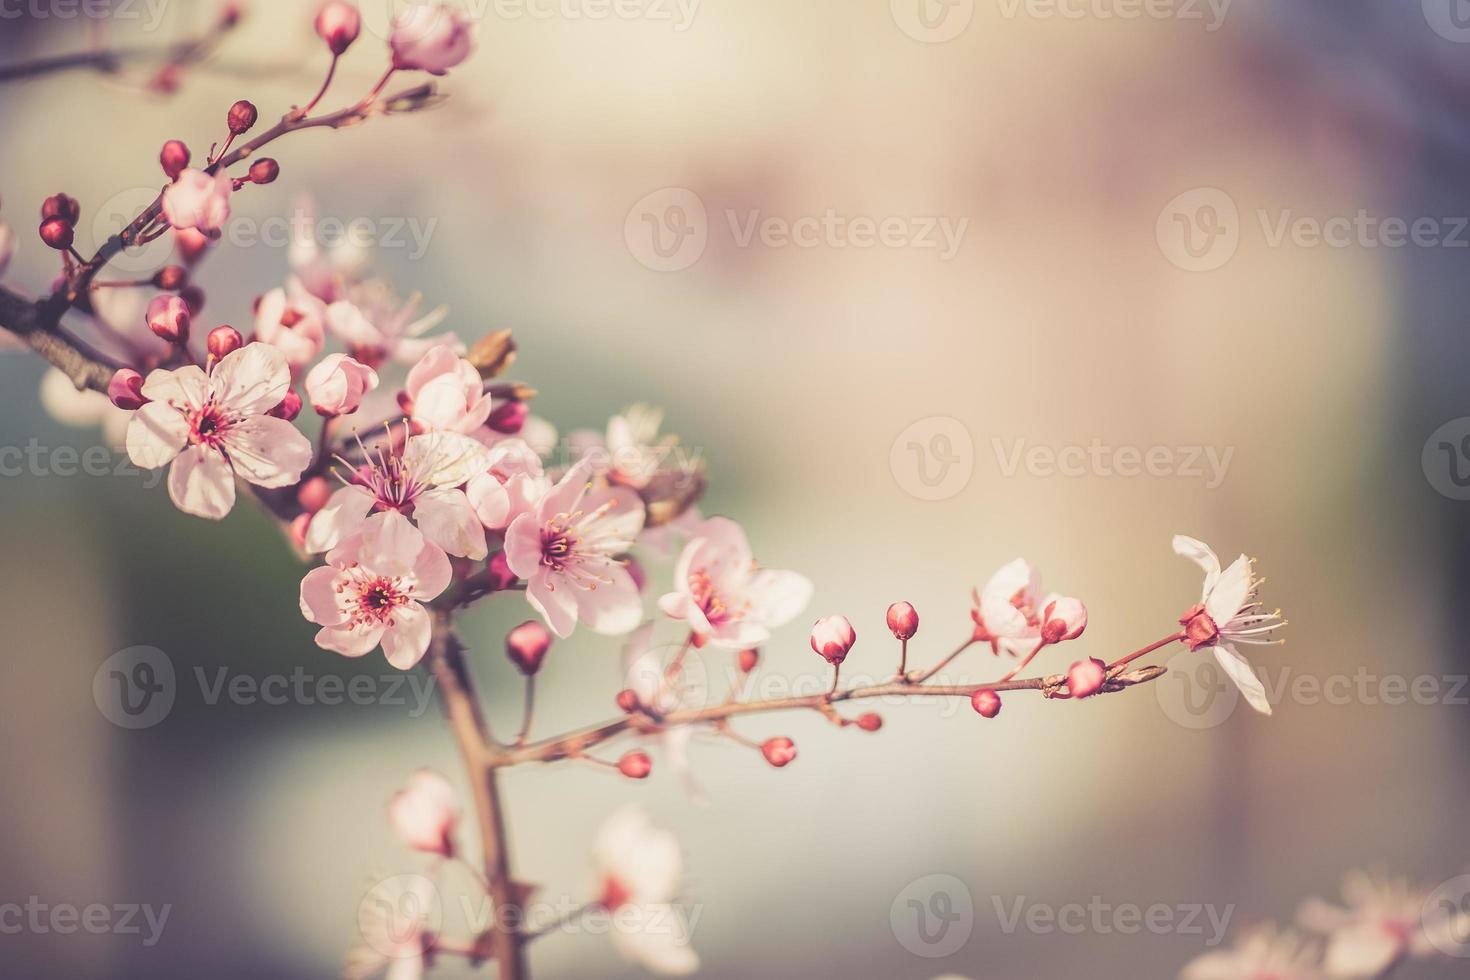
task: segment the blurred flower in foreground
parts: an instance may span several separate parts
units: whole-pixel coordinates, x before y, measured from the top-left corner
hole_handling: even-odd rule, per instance
[[[399,838],[415,849],[450,857],[454,854],[453,832],[461,813],[454,790],[446,778],[433,770],[421,769],[413,773],[404,789],[395,794],[388,806],[389,821]]]
[[[1321,953],[1320,946],[1293,933],[1268,927],[1252,932],[1230,950],[1211,952],[1196,959],[1186,966],[1180,975],[1180,980],[1292,980],[1321,980],[1324,976],[1319,967]]]
[[[683,873],[683,859],[679,844],[672,832],[655,827],[647,812],[635,806],[618,810],[602,824],[594,845],[594,862],[599,881],[599,904],[613,915],[612,941],[621,954],[657,974],[680,976],[693,974],[699,968],[699,958],[690,945],[688,927],[680,910],[674,906]]]
[[[362,941],[349,952],[342,974],[343,980],[364,980],[382,973],[390,980],[418,980],[425,972],[425,947],[433,941],[432,921],[438,901],[438,895],[431,881],[426,877],[409,874],[384,879],[371,890],[359,907],[358,926]]]
[[[1332,977],[1369,978],[1378,976],[1407,957],[1423,958],[1435,954],[1437,947],[1430,933],[1433,924],[1425,921],[1425,906],[1431,892],[1411,885],[1407,880],[1378,878],[1361,871],[1353,871],[1343,876],[1342,895],[1347,907],[1339,907],[1316,897],[1305,902],[1297,914],[1301,928],[1328,936],[1324,967]]]

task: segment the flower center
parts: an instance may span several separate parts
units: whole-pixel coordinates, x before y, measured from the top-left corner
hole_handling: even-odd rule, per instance
[[[542,564],[555,571],[564,572],[580,558],[577,550],[578,539],[569,526],[558,519],[554,519],[546,524],[542,532]]]
[[[344,596],[346,613],[351,627],[368,626],[394,626],[394,612],[411,601],[408,591],[401,577],[370,574],[357,563],[353,562],[341,567],[345,577],[336,587],[337,592]]]
[[[1182,616],[1179,621],[1184,627],[1184,640],[1192,651],[1215,643],[1219,635],[1219,629],[1212,617],[1205,610],[1201,602],[1195,605]]]
[[[631,892],[616,876],[606,876],[603,893],[600,899],[600,905],[609,910],[615,910],[627,904],[631,898]]]
[[[690,592],[711,626],[716,627],[740,619],[744,614],[745,608],[732,608],[717,590],[709,573],[702,569],[690,573],[689,580]]]
[[[212,402],[208,402],[202,407],[185,412],[189,428],[189,439],[192,444],[205,446],[214,449],[220,448],[224,436],[234,422]]]

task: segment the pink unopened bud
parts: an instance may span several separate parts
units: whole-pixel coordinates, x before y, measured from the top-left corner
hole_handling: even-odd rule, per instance
[[[149,304],[146,315],[147,324],[152,332],[163,340],[176,344],[184,344],[188,340],[191,317],[187,303],[183,298],[173,295],[161,295],[154,298]]]
[[[974,710],[984,717],[990,719],[996,718],[1001,710],[1001,699],[998,693],[989,689],[977,691],[973,694],[971,699]]]
[[[647,778],[651,774],[652,764],[651,759],[647,754],[640,751],[626,753],[620,760],[617,765],[618,770],[625,776],[629,778],[639,780]]]
[[[856,725],[863,730],[867,732],[875,732],[881,729],[883,724],[881,716],[875,713],[868,712],[861,715],[856,719]]]
[[[206,296],[202,288],[195,284],[192,284],[179,291],[178,295],[188,307],[191,317],[197,317],[202,312],[206,300]]]
[[[270,184],[276,180],[280,172],[279,164],[272,158],[262,158],[255,161],[248,170],[248,179],[253,183],[259,185]]]
[[[268,411],[268,415],[288,421],[293,421],[300,413],[302,406],[302,398],[293,390],[288,390],[281,402],[276,406]]]
[[[422,768],[412,775],[405,789],[395,794],[389,804],[388,815],[392,828],[405,843],[416,849],[450,858],[454,852],[452,834],[461,812],[452,787],[441,774]]]
[[[783,768],[789,764],[796,758],[797,750],[792,740],[787,737],[776,737],[768,740],[761,746],[762,754],[770,765],[777,768]]]
[[[229,325],[222,325],[210,331],[207,340],[207,347],[210,357],[216,360],[221,359],[243,346],[243,340],[239,332]]]
[[[61,251],[70,249],[74,241],[73,225],[60,216],[48,218],[41,222],[38,231],[42,240],[48,247]]]
[[[181,172],[188,167],[191,158],[191,154],[186,144],[179,140],[169,140],[163,146],[160,152],[160,163],[164,173],[172,180],[178,177]]]
[[[143,377],[138,371],[130,368],[122,368],[115,372],[108,386],[108,395],[114,405],[121,409],[132,411],[140,408],[149,401],[142,393]]]
[[[520,433],[530,412],[524,402],[510,401],[497,407],[492,411],[487,419],[487,425],[493,430],[501,434],[512,435]]]
[[[915,609],[910,603],[904,601],[890,605],[887,611],[887,625],[897,639],[904,641],[910,639],[916,634],[919,624],[919,618]]]
[[[490,581],[494,591],[504,590],[519,581],[519,577],[510,570],[505,554],[502,550],[492,556],[487,564],[487,577]]]
[[[359,36],[361,25],[359,10],[353,4],[338,0],[329,0],[320,10],[315,22],[315,31],[327,44],[333,55],[341,56]]]
[[[840,665],[845,659],[856,640],[855,631],[846,617],[836,614],[819,620],[813,626],[810,639],[812,649],[833,665]]]
[[[168,265],[157,271],[152,278],[152,284],[157,288],[169,291],[176,291],[188,286],[188,271],[181,266],[175,265]]]
[[[317,476],[304,481],[297,490],[297,503],[309,514],[313,514],[322,509],[328,502],[333,492],[332,484],[325,477]]]
[[[252,103],[246,100],[240,100],[233,104],[227,114],[227,126],[232,135],[241,135],[254,126],[258,118],[258,110]]]
[[[318,414],[327,417],[352,414],[360,407],[363,397],[379,385],[378,375],[374,370],[346,354],[336,353],[323,358],[306,376],[304,385],[309,398]]]
[[[746,649],[739,652],[738,659],[738,666],[741,673],[748,674],[755,670],[758,665],[760,657],[760,651],[757,649]]]
[[[40,216],[43,220],[55,217],[61,218],[69,225],[75,225],[80,218],[80,206],[77,200],[64,193],[59,193],[46,198],[43,202]]]
[[[292,519],[288,527],[289,534],[292,541],[298,548],[304,549],[308,531],[313,514],[303,512]]]
[[[196,228],[175,229],[173,233],[175,247],[181,259],[188,265],[193,265],[208,247],[212,240]]]
[[[1105,683],[1107,672],[1107,665],[1102,661],[1093,658],[1074,663],[1069,670],[1067,676],[1068,690],[1074,698],[1086,698],[1098,693]]]
[[[508,657],[525,676],[533,676],[538,672],[552,643],[552,638],[548,630],[538,621],[532,620],[523,623],[510,631],[506,638],[506,652]]]
[[[640,709],[641,703],[639,698],[636,692],[630,689],[624,689],[617,694],[616,703],[619,708],[626,713],[632,713]]]
[[[1063,597],[1052,601],[1046,606],[1042,616],[1041,638],[1047,643],[1052,644],[1074,639],[1082,634],[1087,624],[1087,612],[1083,603],[1075,598]]]

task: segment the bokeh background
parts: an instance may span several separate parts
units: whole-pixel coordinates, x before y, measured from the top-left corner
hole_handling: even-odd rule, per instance
[[[816,614],[847,613],[861,636],[848,670],[876,675],[893,667],[883,608],[905,597],[923,616],[915,657],[936,658],[968,630],[968,590],[1020,554],[1091,609],[1086,637],[1041,664],[1060,671],[1076,652],[1113,657],[1165,633],[1197,595],[1198,571],[1168,550],[1175,531],[1258,556],[1267,600],[1290,616],[1287,645],[1248,651],[1282,695],[1270,720],[1210,696],[1186,659],[1157,686],[1077,705],[1011,697],[997,722],[938,701],[886,706],[880,735],[837,730],[815,715],[749,718],[742,732],[796,738],[801,759],[780,773],[728,741],[693,746],[701,803],[663,768],[645,785],[574,764],[516,771],[505,779],[517,869],[551,896],[583,894],[593,830],[619,804],[640,801],[684,840],[705,977],[1172,977],[1211,936],[1008,931],[998,909],[1074,903],[1212,905],[1241,926],[1281,918],[1361,865],[1437,884],[1467,869],[1467,656],[1462,637],[1467,518],[1459,477],[1465,393],[1469,186],[1470,33],[1436,0],[1245,0],[1126,19],[1106,0],[1067,9],[985,0],[925,8],[900,0],[702,0],[686,22],[672,3],[596,20],[574,4],[543,18],[483,3],[477,55],[442,83],[451,99],[434,111],[281,141],[282,180],[237,196],[237,215],[258,222],[287,213],[306,190],[322,216],[378,223],[374,264],[402,290],[448,306],[461,336],[511,326],[522,348],[514,373],[543,392],[536,409],[563,431],[598,426],[629,401],[653,401],[710,467],[706,511],[739,517],[764,562],[813,577]],[[379,656],[351,663],[317,649],[295,606],[299,568],[266,520],[242,506],[219,526],[182,516],[138,475],[64,476],[32,470],[0,480],[0,617],[7,646],[0,695],[0,900],[172,905],[160,943],[127,936],[0,935],[0,972],[11,976],[330,977],[355,939],[356,908],[373,876],[423,867],[388,831],[382,803],[417,765],[461,776],[436,705],[211,704],[198,676],[388,676]],[[250,97],[268,120],[311,95],[327,59],[298,0],[251,0],[239,31],[168,98],[141,90],[148,71],[70,72],[0,86],[0,214],[22,238],[6,284],[39,294],[57,266],[30,230],[41,198],[62,189],[82,200],[84,228],[158,188],[157,147],[176,136],[203,154],[233,99]],[[94,25],[115,45],[165,45],[213,17],[213,5],[167,0],[97,26],[44,2],[0,23],[0,64],[86,48]],[[800,218],[841,215],[968,222],[958,248],[742,245],[726,215]],[[608,716],[620,676],[618,644],[581,634],[558,646],[543,677],[538,732]],[[137,644],[165,650],[179,678],[176,705],[159,725],[132,732],[109,723],[93,701],[93,675],[111,654]],[[43,364],[16,351],[0,358],[0,445],[85,448],[106,441],[99,430],[63,425],[37,402]],[[207,322],[249,323],[251,300],[287,276],[285,247],[240,243],[202,266]],[[956,877],[974,912],[957,951],[934,958],[904,948],[906,889],[935,873]],[[692,193],[707,220],[704,253],[678,272],[651,269],[639,202],[671,187]],[[493,719],[514,726],[521,692],[498,642],[528,609],[511,599],[474,610],[464,626]],[[1093,445],[1171,449],[1169,473],[1126,476],[1095,465],[1075,476],[1008,462],[1015,448]],[[1394,246],[1377,232],[1333,246],[1276,227],[1364,214],[1435,221],[1437,242]],[[601,937],[571,934],[536,944],[538,976],[636,977]],[[343,104],[372,85],[384,63],[383,41],[367,32],[346,59],[331,99]],[[768,646],[764,669],[777,676],[814,676],[802,617]],[[1222,480],[1188,468],[1187,446],[1230,454]],[[1367,675],[1337,704],[1290,686]],[[1438,682],[1435,696],[1404,699],[1391,678]],[[977,653],[956,674],[981,679],[1002,668]],[[1454,962],[1405,970],[1408,978],[1460,976]],[[421,249],[390,233],[393,222],[428,230]]]

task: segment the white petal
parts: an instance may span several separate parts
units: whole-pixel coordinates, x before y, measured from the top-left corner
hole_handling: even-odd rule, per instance
[[[235,501],[234,475],[229,464],[220,453],[201,446],[194,446],[179,454],[171,466],[168,482],[170,497],[180,510],[207,519],[221,519],[229,513]]]
[[[1218,558],[1209,546],[1195,538],[1176,533],[1172,540],[1172,546],[1175,553],[1196,563],[1206,574],[1201,598],[1208,596],[1219,576],[1221,568]]]
[[[248,482],[267,488],[289,486],[299,481],[302,473],[312,463],[313,449],[310,441],[288,421],[264,415],[254,415],[230,426],[222,441],[235,471]]]
[[[225,356],[214,368],[208,380],[217,402],[232,413],[250,415],[264,413],[275,407],[284,398],[290,382],[290,369],[286,358],[279,348],[265,343],[252,343],[243,346]]]
[[[1366,922],[1334,933],[1329,943],[1324,962],[1327,972],[1334,977],[1355,978],[1371,978],[1381,976],[1405,951],[1404,942],[1393,936],[1378,922]]]
[[[383,634],[381,641],[386,657],[391,665],[400,670],[411,670],[423,657],[429,645],[432,626],[430,617],[426,609],[418,602],[410,602],[393,612],[393,625]]]
[[[576,587],[563,580],[559,586],[553,581],[553,576],[545,573],[532,576],[528,581],[527,600],[544,618],[552,632],[561,639],[569,636],[576,626],[578,609],[576,601],[570,594]]]
[[[338,543],[358,530],[375,504],[374,496],[364,488],[356,485],[343,487],[333,493],[324,507],[313,516],[308,527],[305,543],[306,550],[311,553],[324,552],[336,547]]]
[[[490,450],[476,440],[462,434],[440,430],[409,438],[402,454],[406,466],[424,480],[436,486],[459,486],[490,468]]]
[[[348,628],[326,627],[316,633],[315,642],[321,647],[348,657],[361,657],[377,647],[385,632],[383,626]]]
[[[1205,599],[1205,608],[1218,627],[1224,627],[1237,615],[1248,600],[1252,583],[1252,571],[1249,559],[1243,554],[1222,573]]]
[[[1215,647],[1215,655],[1222,668],[1236,684],[1254,709],[1268,716],[1272,714],[1272,707],[1268,699],[1264,688],[1251,667],[1232,647],[1224,643],[1217,643]]]
[[[814,589],[813,582],[796,572],[766,569],[757,572],[744,593],[752,605],[751,616],[766,627],[777,627],[785,624],[801,613],[810,602]]]
[[[487,551],[484,528],[464,492],[457,489],[442,488],[420,494],[415,500],[413,518],[425,537],[452,555],[478,560],[485,558]]]
[[[150,400],[174,404],[180,407],[200,407],[208,400],[210,391],[209,379],[200,367],[188,365],[172,371],[161,369],[155,370],[149,373],[141,389],[142,394]]]
[[[379,574],[408,577],[413,573],[414,566],[424,545],[423,534],[396,510],[372,515],[364,524],[361,535],[362,545],[360,559],[365,567]]]
[[[505,527],[510,516],[511,502],[505,486],[494,476],[488,473],[483,473],[471,479],[466,489],[467,497],[477,516],[485,527],[498,528]]]
[[[177,456],[188,440],[189,426],[182,413],[162,402],[151,402],[136,410],[128,424],[126,442],[129,457],[135,465],[145,469],[158,468]]]
[[[667,976],[689,976],[699,969],[699,958],[690,945],[690,940],[680,912],[670,905],[645,905],[641,906],[625,906],[615,912],[611,937],[614,945],[622,955],[656,974]]]

